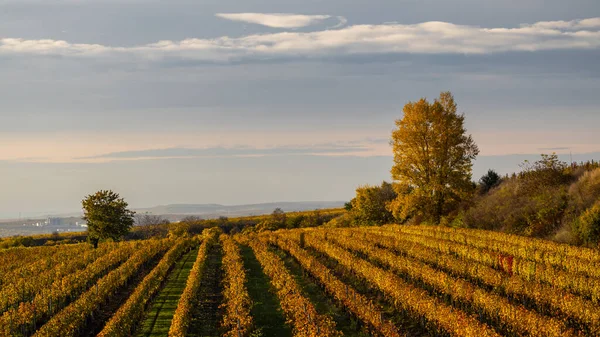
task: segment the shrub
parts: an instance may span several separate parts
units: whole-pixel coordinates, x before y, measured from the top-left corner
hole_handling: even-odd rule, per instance
[[[167,226],[169,227],[168,236],[169,238],[182,237],[187,237],[189,234],[190,225],[186,222],[178,222],[176,223],[172,223]]]
[[[569,194],[572,199],[574,211],[576,212],[580,212],[592,206],[596,200],[600,199],[600,168],[594,170],[585,172],[580,178],[569,187]]]
[[[302,224],[306,217],[306,216],[301,214],[296,216],[291,216],[287,217],[286,222],[286,228],[291,229],[293,228],[297,228],[301,227]]]
[[[600,200],[596,204],[584,212],[583,213],[574,224],[574,231],[578,236],[583,243],[590,245],[598,245],[600,238]]]
[[[515,177],[506,180],[496,188],[492,189],[488,194],[477,199],[474,206],[465,211],[462,220],[462,225],[473,228],[492,230],[499,230],[512,233],[541,237],[546,236],[556,231],[561,225],[568,206],[569,200],[566,187],[558,185],[539,185],[534,188],[520,178]]]
[[[526,161],[521,164],[523,171],[518,175],[521,181],[524,189],[536,189],[540,186],[557,186],[567,183],[572,180],[572,176],[568,174],[567,163],[559,160],[557,155],[554,153],[550,155],[542,154],[542,159],[532,163]]]
[[[330,220],[330,221],[325,224],[326,227],[350,227],[355,225],[356,221],[355,217],[352,216],[352,213],[347,213],[339,216]]]
[[[212,239],[216,238],[221,234],[224,232],[218,227],[210,227],[212,228],[207,228],[202,231],[202,237],[204,237],[206,239]]]
[[[267,231],[272,231],[283,228],[283,225],[279,222],[278,222],[271,218],[267,218],[262,221],[256,225],[256,231],[260,232]]]
[[[2,248],[17,247],[21,246],[26,247],[30,247],[35,245],[35,241],[32,237],[28,236],[15,236],[15,237],[4,239],[2,242]]]
[[[527,219],[527,227],[524,234],[539,237],[546,236],[557,230],[560,226],[568,206],[568,195],[565,187],[561,186],[557,187],[545,186],[540,186],[536,194],[532,196],[529,202],[531,208],[530,213],[526,213]]]
[[[359,223],[363,225],[383,224],[388,223],[393,221],[393,214],[387,209],[388,204],[396,198],[396,193],[390,183],[384,182],[379,186],[362,186],[356,189],[356,197],[351,201],[352,207],[351,211]]]
[[[552,237],[552,240],[562,243],[569,244],[576,244],[578,243],[578,239],[573,232],[571,226],[564,226],[558,230],[556,234]]]
[[[519,199],[519,187],[516,178],[512,178],[502,183],[498,188],[493,190],[488,194],[476,200],[474,206],[470,208],[464,213],[463,220],[467,227],[491,230],[501,230],[511,232],[520,232],[525,228],[521,207],[521,202]]]

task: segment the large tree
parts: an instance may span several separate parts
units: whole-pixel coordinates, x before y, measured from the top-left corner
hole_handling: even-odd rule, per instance
[[[96,248],[99,240],[108,239],[118,240],[123,236],[128,233],[134,222],[134,218],[135,212],[128,210],[128,203],[115,192],[108,190],[102,190],[87,196],[82,202],[84,214],[83,219],[87,222],[90,241]]]
[[[464,115],[457,113],[457,107],[451,92],[443,92],[431,103],[423,98],[416,102],[409,102],[403,107],[404,117],[396,122],[397,129],[392,132],[391,142],[394,153],[394,165],[391,171],[398,197],[390,204],[390,209],[396,218],[403,219],[415,216],[437,223],[473,192],[473,185],[471,181],[472,163],[480,151],[471,136],[466,134]]]

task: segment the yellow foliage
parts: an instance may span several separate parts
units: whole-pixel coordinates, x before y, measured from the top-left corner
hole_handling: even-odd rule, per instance
[[[471,181],[472,161],[479,153],[478,148],[471,136],[466,134],[464,124],[465,116],[457,113],[457,107],[450,92],[443,92],[432,104],[423,98],[416,102],[409,102],[403,107],[404,117],[396,122],[397,129],[392,132],[392,143],[394,154],[394,165],[391,171],[393,179],[398,183],[395,187],[399,196],[397,200],[391,204],[390,208],[396,217],[402,219],[417,215],[424,216],[438,223],[443,215],[448,214],[462,200],[469,196],[473,189]]]

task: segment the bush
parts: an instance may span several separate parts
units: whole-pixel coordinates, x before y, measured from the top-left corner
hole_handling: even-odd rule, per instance
[[[579,242],[578,237],[576,237],[572,230],[571,226],[563,226],[562,228],[558,230],[556,234],[552,237],[552,240],[560,243],[569,244],[576,244]]]
[[[306,218],[307,217],[301,214],[296,216],[291,216],[287,217],[286,222],[286,228],[290,229],[295,228],[299,228],[305,220]]]
[[[380,186],[362,186],[356,189],[356,197],[351,202],[352,207],[351,211],[357,220],[361,225],[380,225],[394,221],[393,213],[388,210],[388,204],[394,200],[397,196],[391,184],[384,181]]]
[[[600,199],[600,169],[597,169],[585,172],[578,180],[569,187],[569,194],[572,199],[573,205],[574,212],[580,212],[592,206],[596,201]]]
[[[260,232],[267,231],[272,231],[283,228],[283,224],[271,218],[267,218],[259,223],[256,227],[256,231]]]
[[[488,194],[476,200],[474,206],[465,211],[461,221],[467,227],[491,230],[499,230],[511,233],[541,237],[546,236],[556,231],[561,225],[568,206],[569,197],[565,186],[547,185],[539,185],[534,187],[520,178],[514,177],[505,181],[496,188],[492,189]]]
[[[465,228],[467,227],[464,220],[464,212],[461,211],[449,224],[450,227],[457,228]]]
[[[189,236],[190,225],[186,222],[176,222],[178,223],[174,223],[168,224],[169,229],[168,233],[168,237],[171,238],[181,237],[185,237]]]
[[[352,217],[352,213],[346,213],[332,219],[323,226],[330,227],[350,227],[354,226],[356,222],[356,218]]]
[[[32,237],[28,236],[17,236],[12,238],[6,239],[1,243],[3,243],[2,248],[9,247],[17,247],[21,246],[26,247],[30,247],[35,245],[35,241]]]
[[[550,155],[542,154],[542,159],[532,163],[525,161],[521,166],[523,170],[519,175],[519,177],[524,189],[536,189],[540,186],[556,186],[565,184],[572,180],[572,176],[568,174],[567,163],[559,160],[557,155],[554,153]]]
[[[526,213],[527,219],[527,227],[524,234],[533,236],[542,237],[546,236],[556,231],[560,226],[568,206],[568,195],[565,186],[555,187],[541,186],[529,201],[530,213]]]
[[[503,183],[497,188],[493,190],[488,194],[478,199],[473,206],[466,211],[463,218],[463,222],[469,227],[490,230],[501,230],[511,232],[519,232],[525,227],[522,220],[523,216],[521,215],[520,202],[518,199],[518,184],[515,178],[511,178]]]
[[[600,241],[600,200],[596,204],[583,213],[574,224],[574,231],[582,242],[588,245],[596,246]]]
[[[206,239],[212,239],[216,238],[221,234],[223,234],[223,230],[218,227],[210,227],[212,228],[207,228],[202,231],[202,237]]]

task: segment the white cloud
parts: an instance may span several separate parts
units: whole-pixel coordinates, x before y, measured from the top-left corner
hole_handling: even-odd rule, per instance
[[[90,56],[102,54],[111,51],[116,51],[123,48],[116,48],[95,44],[73,44],[66,41],[46,39],[34,40],[28,40],[16,38],[4,38],[0,40],[0,53],[34,54],[41,55],[79,56]]]
[[[71,57],[109,57],[130,59],[161,60],[171,58],[207,62],[245,61],[290,58],[312,58],[355,55],[369,55],[390,53],[445,54],[486,54],[503,52],[578,49],[600,49],[600,18],[591,18],[583,20],[547,22],[540,22],[515,28],[485,28],[442,22],[426,22],[412,25],[394,24],[370,25],[354,25],[335,30],[331,29],[312,32],[285,32],[244,36],[238,38],[222,37],[211,39],[187,39],[179,41],[167,40],[145,45],[125,47],[116,47],[93,44],[74,44],[66,41],[50,40],[32,40],[9,38],[0,39],[0,55],[45,55]]]
[[[274,28],[298,28],[318,24],[327,19],[332,17],[329,15],[305,15],[278,13],[219,13],[215,16],[230,20],[243,22],[257,24]]]
[[[548,29],[571,30],[575,30],[596,29],[600,28],[600,18],[591,18],[587,19],[583,19],[568,21],[544,21],[540,22],[530,25],[525,24],[520,27],[528,27]]]

